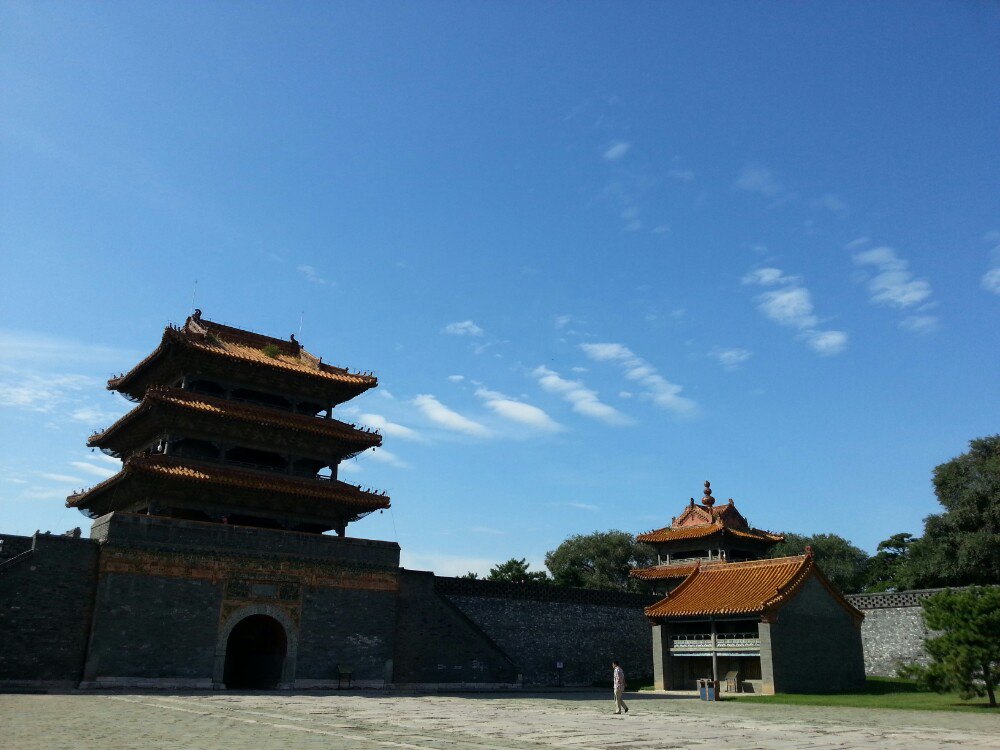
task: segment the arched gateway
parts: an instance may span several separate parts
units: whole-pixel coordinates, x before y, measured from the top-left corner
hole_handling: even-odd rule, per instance
[[[296,641],[294,627],[283,612],[276,608],[264,606],[246,608],[232,615],[220,631],[216,652],[214,683],[228,689],[273,689],[287,687],[294,681],[296,649]]]
[[[287,652],[287,639],[280,622],[266,615],[252,615],[240,621],[232,630],[227,641],[223,681],[227,688],[258,689],[274,689],[281,682],[282,668]]]

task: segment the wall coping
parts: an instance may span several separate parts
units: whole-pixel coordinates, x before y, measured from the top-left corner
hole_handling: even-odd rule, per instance
[[[504,599],[528,600],[545,602],[611,606],[640,609],[662,599],[661,596],[636,593],[567,587],[540,583],[521,583],[435,576],[434,581],[434,588],[440,594],[448,596],[465,596]]]

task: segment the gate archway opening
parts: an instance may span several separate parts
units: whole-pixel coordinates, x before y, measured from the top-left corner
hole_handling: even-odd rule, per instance
[[[253,614],[239,621],[232,629],[227,640],[223,682],[228,689],[275,689],[281,681],[284,663],[288,649],[288,639],[281,622],[267,615]]]

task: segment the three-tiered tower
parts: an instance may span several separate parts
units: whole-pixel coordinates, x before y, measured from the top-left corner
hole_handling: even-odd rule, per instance
[[[96,517],[114,511],[314,533],[334,530],[343,537],[348,523],[389,505],[389,497],[338,480],[338,463],[381,444],[380,434],[333,418],[333,408],[378,385],[371,373],[356,373],[326,364],[305,350],[292,335],[287,341],[208,321],[197,311],[180,327],[167,326],[159,346],[129,372],[109,380],[107,386],[139,404],[110,427],[93,435],[87,444],[124,460],[121,472],[92,488],[69,497],[66,503]]]

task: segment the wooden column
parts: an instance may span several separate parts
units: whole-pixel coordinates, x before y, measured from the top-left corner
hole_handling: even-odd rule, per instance
[[[717,629],[715,620],[711,617],[710,621],[711,625],[711,637],[712,659],[712,677],[713,681],[718,681],[718,665],[717,642]]]

